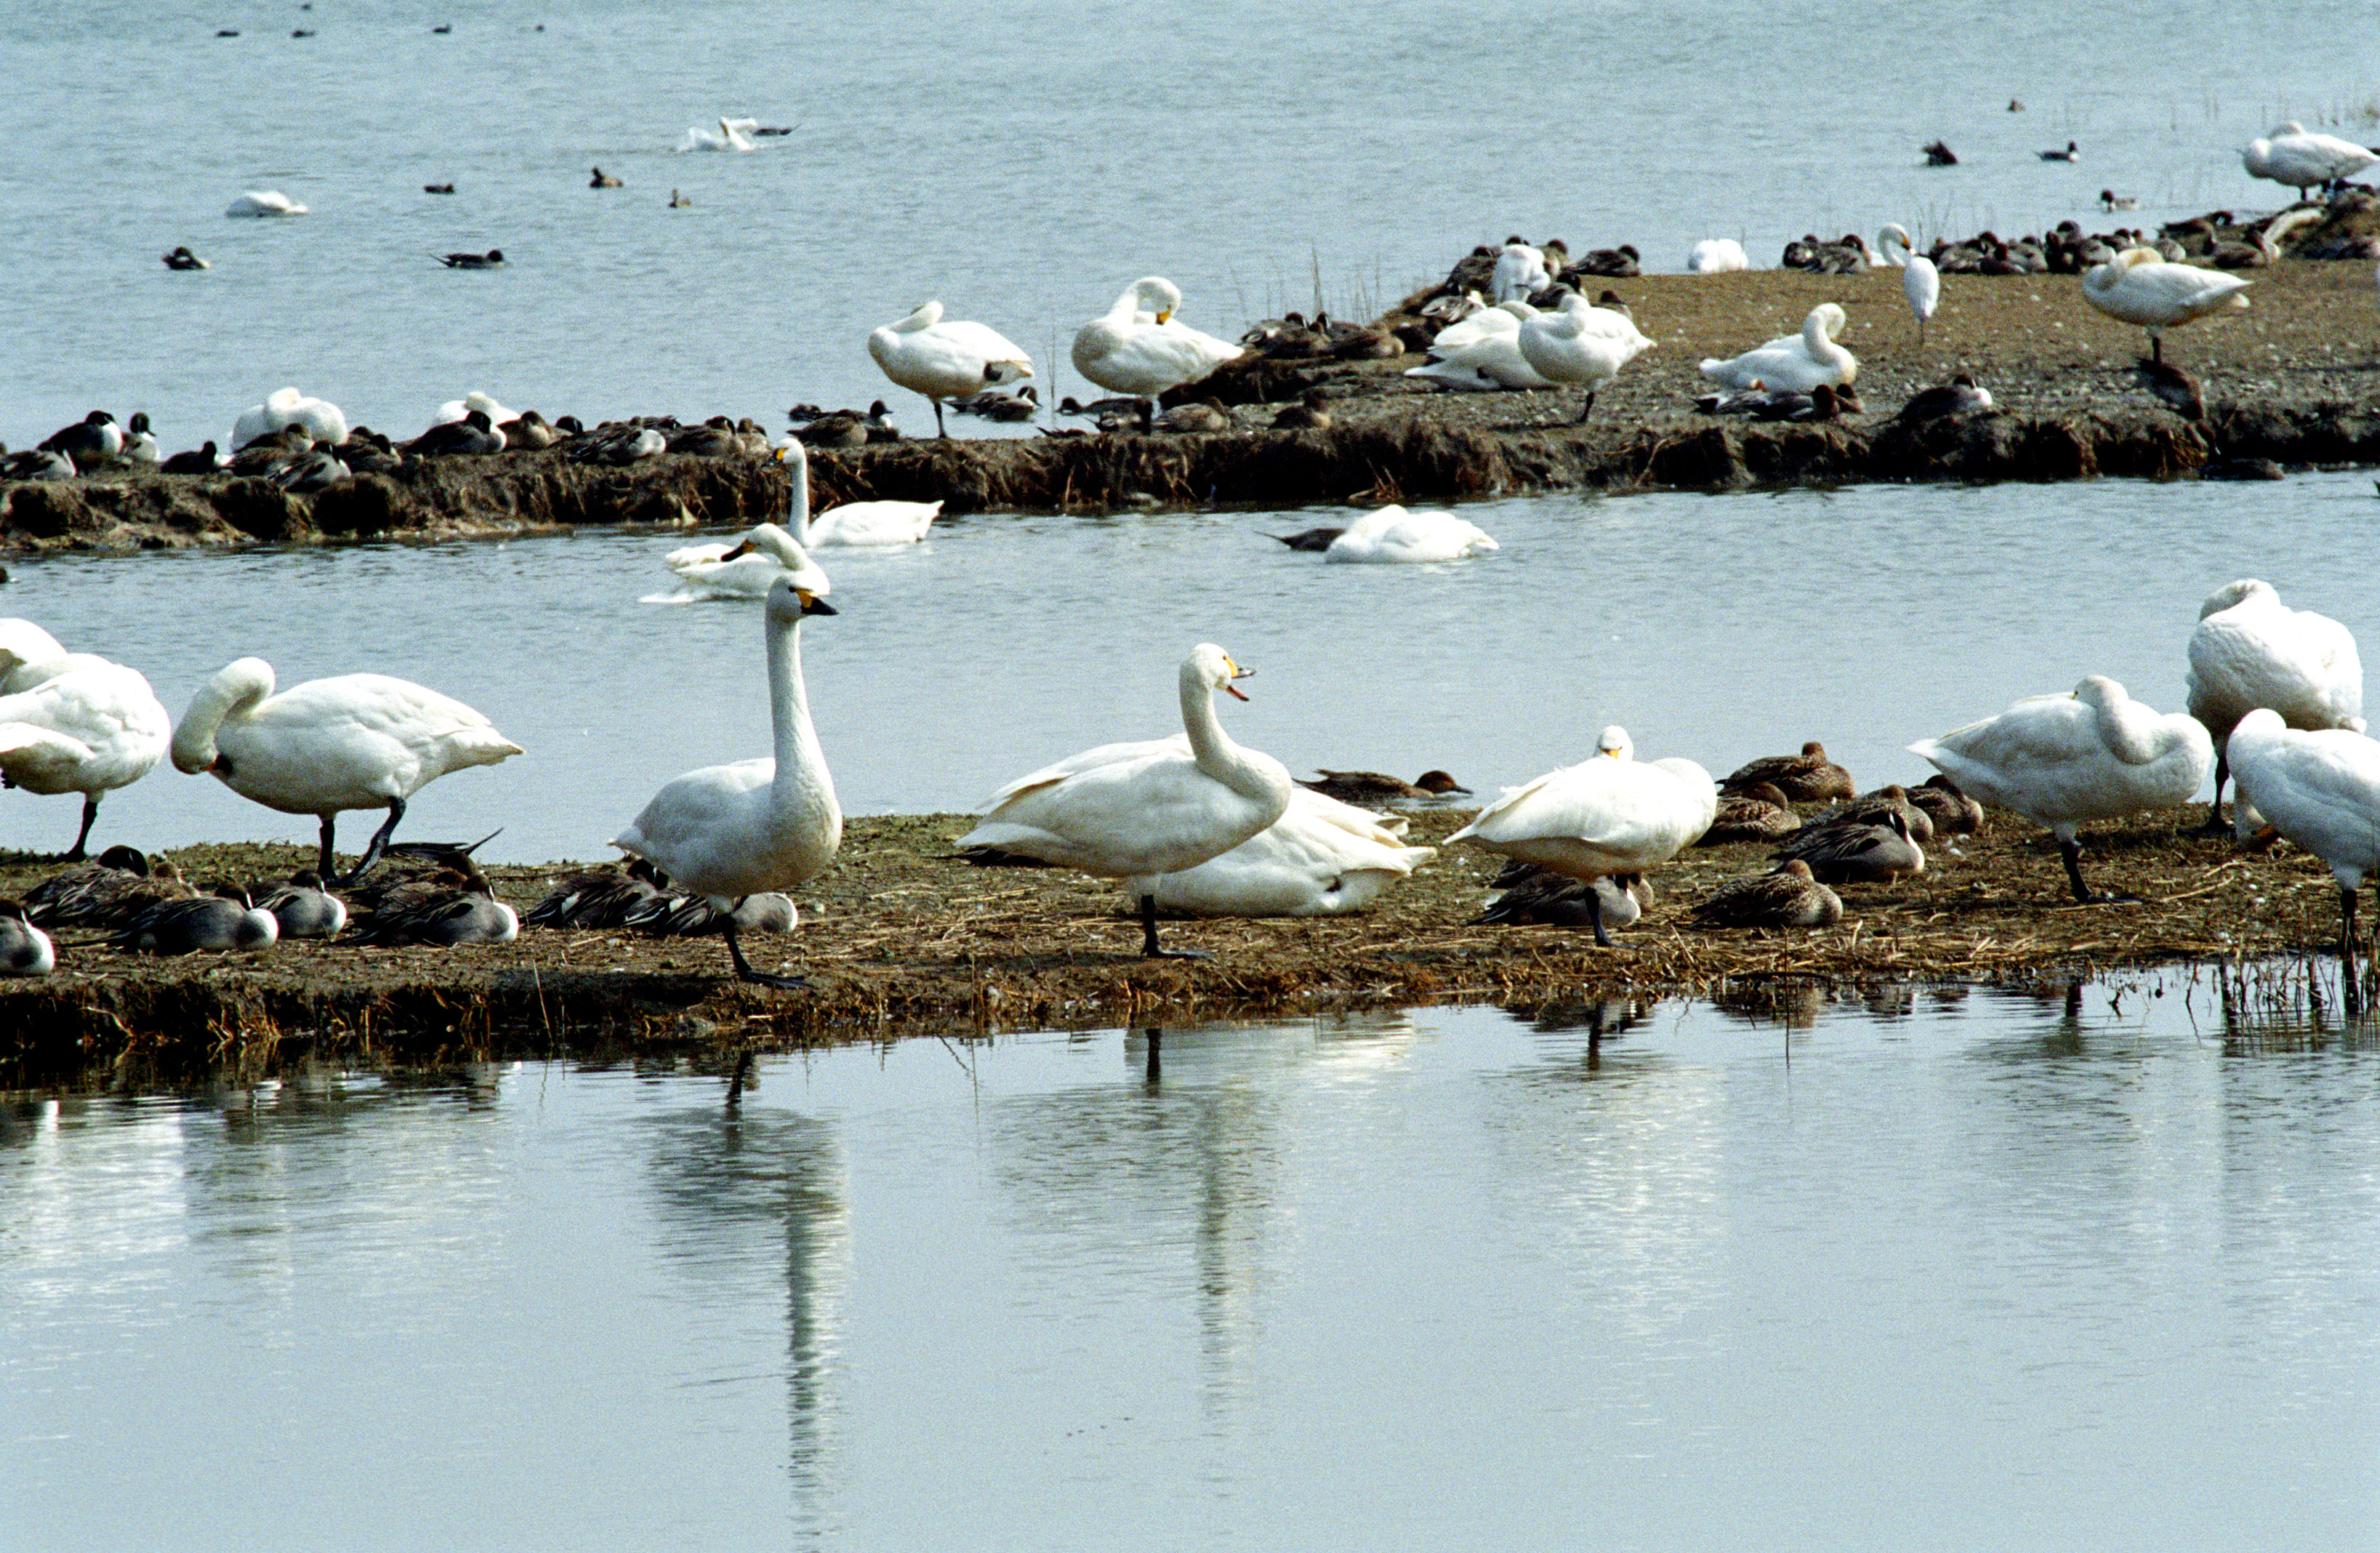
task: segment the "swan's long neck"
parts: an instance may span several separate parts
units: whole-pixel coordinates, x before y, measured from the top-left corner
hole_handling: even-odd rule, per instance
[[[806,449],[797,438],[789,443],[787,460],[790,488],[787,527],[796,543],[807,549],[809,544],[810,495],[808,464]]]
[[[2155,714],[2126,697],[2115,696],[2095,687],[2088,698],[2093,706],[2095,725],[2106,748],[2126,765],[2145,765],[2160,757],[2168,742],[2160,736],[2163,732]]]
[[[1235,744],[1222,729],[1213,703],[1213,687],[1196,671],[1186,667],[1180,681],[1180,698],[1184,725],[1200,771],[1247,796],[1261,796],[1271,789],[1263,773],[1248,758],[1248,752]]]
[[[808,708],[798,642],[799,617],[789,620],[770,619],[767,649],[771,693],[775,768],[772,783],[781,808],[789,801],[822,805],[839,830],[840,815],[831,776],[815,733]]]
[[[170,754],[176,770],[190,775],[210,770],[218,758],[216,736],[221,725],[236,711],[246,711],[271,695],[275,682],[271,667],[261,659],[242,659],[225,667],[195,695],[175,729]]]

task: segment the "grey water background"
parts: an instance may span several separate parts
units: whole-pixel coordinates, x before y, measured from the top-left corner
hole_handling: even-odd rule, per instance
[[[554,1062],[382,1078],[323,1072],[186,1097],[15,1098],[0,1106],[0,1491],[16,1507],[7,1541],[23,1548],[1345,1547],[2350,1549],[2380,1537],[2380,1049],[2295,1016],[2228,1018],[2211,976],[2173,971],[2056,994],[1895,991],[1754,1017],[1695,1001],[1617,1003],[1524,1017],[1473,1008],[1166,1032],[1163,1081],[1142,1081],[1142,1036],[1113,1031],[902,1043],[764,1060],[759,1089],[729,1113],[717,1076]]]

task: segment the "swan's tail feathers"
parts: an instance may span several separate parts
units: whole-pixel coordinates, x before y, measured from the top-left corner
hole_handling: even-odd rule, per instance
[[[524,748],[503,735],[492,727],[459,729],[455,735],[455,743],[461,746],[465,764],[493,764],[514,756],[525,753]]]

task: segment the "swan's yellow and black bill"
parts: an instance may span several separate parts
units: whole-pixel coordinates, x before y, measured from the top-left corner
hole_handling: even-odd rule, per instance
[[[1232,680],[1251,676],[1255,671],[1251,668],[1245,668],[1237,664],[1236,661],[1226,658],[1226,661],[1231,665]],[[1236,698],[1246,701],[1250,698],[1234,685],[1227,681],[1222,687],[1228,693]]]
[[[795,590],[801,602],[801,613],[804,616],[818,615],[836,615],[839,612],[820,596],[798,588]]]

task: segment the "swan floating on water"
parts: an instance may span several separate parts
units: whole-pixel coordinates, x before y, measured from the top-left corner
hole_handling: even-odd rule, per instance
[[[941,300],[928,301],[899,321],[873,331],[867,339],[870,357],[893,383],[926,396],[933,406],[939,436],[948,436],[943,420],[943,400],[965,397],[1034,374],[1029,355],[989,326],[969,321],[944,321]]]
[[[299,215],[310,212],[307,206],[278,190],[247,190],[229,203],[225,215],[234,218],[267,218]]]
[[[682,152],[710,151],[747,152],[758,148],[747,133],[757,127],[757,120],[749,118],[733,119],[723,117],[716,121],[719,127],[716,133],[698,127],[689,128],[678,150]],[[608,187],[598,182],[594,187]]]
[[[2119,683],[2095,673],[2083,678],[2070,694],[2027,698],[1991,718],[1907,746],[1974,797],[2046,825],[2057,839],[2074,900],[2084,903],[2116,898],[2093,894],[2081,878],[2078,830],[2082,822],[2118,819],[2189,801],[2213,764],[2213,746],[2205,727],[2187,712],[2163,714],[2130,697]]]
[[[2269,708],[2291,729],[2363,731],[2362,672],[2357,644],[2348,626],[2325,615],[2285,606],[2274,587],[2259,579],[2244,578],[2225,585],[2204,601],[2188,644],[2188,710],[2206,727],[2216,748],[2215,795],[2206,828],[2221,829],[2221,796],[2228,769],[2228,740],[2234,727],[2252,709]]]
[[[80,826],[64,861],[81,861],[103,795],[139,781],[164,758],[173,724],[148,682],[139,672],[92,654],[64,654],[52,637],[30,622],[9,621],[0,636],[0,772],[6,785],[40,795],[83,794]]]
[[[1245,354],[1244,348],[1191,328],[1174,318],[1183,299],[1178,286],[1162,276],[1145,276],[1125,288],[1105,314],[1084,324],[1076,333],[1071,347],[1071,362],[1085,378],[1109,393],[1152,399],[1169,389],[1203,379],[1220,366]]]
[[[1449,838],[1446,844],[1463,842],[1582,880],[1643,872],[1672,857],[1707,830],[1716,813],[1717,794],[1707,771],[1691,760],[1675,758],[1638,764],[1625,729],[1614,725],[1604,728],[1595,754],[1576,765],[1556,770],[1502,795]],[[1597,945],[1613,947],[1591,894],[1589,910]]]
[[[304,682],[276,695],[273,667],[261,658],[246,657],[227,665],[195,695],[172,732],[171,754],[176,769],[188,775],[210,771],[236,793],[283,813],[318,815],[320,821],[319,877],[334,882],[350,882],[378,860],[415,792],[448,771],[499,762],[523,751],[470,706],[409,681],[375,673],[357,673]],[[350,875],[337,874],[334,841],[337,812],[385,807],[389,813]]]
[[[2250,304],[2242,293],[2252,283],[2240,277],[2164,261],[2154,248],[2136,247],[2119,253],[2112,261],[2095,266],[2082,277],[2083,298],[2097,310],[2119,321],[2147,328],[2152,343],[2152,361],[2162,363],[2161,336],[2163,330],[2185,324],[2226,308],[2245,309]]]
[[[1323,558],[1330,563],[1397,564],[1448,562],[1500,549],[1496,541],[1476,526],[1448,512],[1426,509],[1413,512],[1392,504],[1367,513],[1342,531],[1326,548]]]
[[[1245,700],[1232,681],[1248,674],[1221,648],[1202,642],[1184,661],[1177,678],[1184,734],[1096,746],[1022,777],[994,795],[980,823],[956,843],[960,847],[1017,854],[1101,878],[1122,880],[1139,904],[1145,957],[1199,957],[1193,952],[1160,949],[1156,924],[1158,878],[1194,868],[1256,836],[1282,818],[1295,790],[1285,768],[1270,756],[1237,746],[1221,728],[1212,701],[1217,689]]]
[[[1311,916],[1342,915],[1360,910],[1436,853],[1436,847],[1409,845],[1402,841],[1403,819],[1390,819],[1300,785],[1291,795],[1286,810],[1272,825],[1226,852],[1193,867],[1159,876],[1153,885],[1158,908],[1214,916]]]
[[[1799,334],[1775,339],[1730,359],[1706,358],[1699,364],[1702,374],[1730,388],[1748,389],[1759,384],[1772,393],[1809,392],[1821,385],[1845,385],[1855,382],[1859,368],[1855,356],[1837,342],[1848,321],[1840,306],[1828,301],[1811,309]]]
[[[804,547],[889,547],[922,542],[941,510],[943,503],[883,500],[844,504],[813,516],[811,513],[808,452],[799,439],[792,439],[776,455],[787,468],[790,486],[788,527],[796,543]]]
[[[663,785],[612,844],[661,868],[676,887],[705,897],[718,914],[737,977],[778,989],[802,986],[802,978],[756,971],[741,950],[735,911],[747,896],[794,889],[826,869],[840,847],[842,813],[809,712],[800,655],[799,628],[806,617],[838,613],[826,601],[829,579],[813,563],[773,582],[765,601],[763,625],[773,722],[773,756],[690,770]]]

